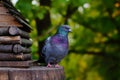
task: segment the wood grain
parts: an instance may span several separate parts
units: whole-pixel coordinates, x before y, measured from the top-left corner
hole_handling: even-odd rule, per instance
[[[7,67],[22,68],[30,67],[31,66],[31,62],[33,61],[0,61],[0,67],[4,68]],[[1,80],[1,79],[0,78],[0,80]]]
[[[0,53],[0,61],[22,61],[31,60],[31,54],[22,54],[24,53],[19,54],[9,53]]]
[[[3,14],[8,14],[9,11],[4,7],[2,6],[0,6],[0,15]]]
[[[30,53],[31,51],[31,49],[29,48],[24,47],[19,44],[14,44],[16,45],[12,44],[6,44],[8,45],[1,44],[0,47],[0,52],[7,53],[12,53],[16,54],[23,53]]]
[[[0,80],[9,80],[8,75],[8,71],[3,69],[4,70],[0,70]]]
[[[13,17],[11,16],[13,15],[7,14],[0,14],[0,22],[13,21],[16,19]],[[1,12],[1,11],[0,10],[0,12]]]
[[[20,36],[0,36],[0,43],[3,44],[16,44],[14,43],[18,44],[22,44],[21,43],[20,39],[21,40]]]
[[[21,25],[21,24],[14,20],[15,21],[10,21],[0,22],[0,28],[2,26],[6,27],[11,26],[23,27],[23,25]],[[1,17],[1,16],[0,15],[0,17]]]
[[[8,78],[4,79],[1,80],[65,80],[65,76],[63,67],[57,68],[50,68],[38,66],[32,66],[34,67],[24,68],[2,68],[1,66],[0,71],[0,72],[3,71],[5,72],[5,75],[3,76],[7,76],[8,75]],[[3,74],[0,74],[0,78],[2,75]],[[7,73],[8,71],[8,74]]]
[[[21,37],[29,39],[29,33],[18,28],[14,26],[10,26],[12,27],[0,27],[0,36],[21,36]]]
[[[26,47],[30,47],[32,44],[32,40],[30,39],[21,38],[21,36],[0,36],[0,44],[20,44]]]

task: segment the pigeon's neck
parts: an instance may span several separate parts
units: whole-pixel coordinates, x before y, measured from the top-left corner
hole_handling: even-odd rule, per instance
[[[60,36],[67,37],[68,35],[68,33],[64,31],[59,31],[55,34],[59,34]]]

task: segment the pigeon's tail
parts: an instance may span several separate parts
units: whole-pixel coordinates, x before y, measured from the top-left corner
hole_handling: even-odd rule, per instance
[[[34,61],[33,61],[32,65],[36,66],[41,65],[42,66],[43,65],[47,65],[45,63],[45,59],[42,57],[41,56],[38,60]]]
[[[41,51],[41,54],[39,56],[38,63],[45,63],[45,56]]]
[[[41,52],[39,56],[39,59],[36,61],[39,63],[45,63],[45,55]]]
[[[39,63],[45,63],[45,58],[44,57],[40,57],[37,61]]]

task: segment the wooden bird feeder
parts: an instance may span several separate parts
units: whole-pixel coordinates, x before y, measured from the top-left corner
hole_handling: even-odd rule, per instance
[[[32,44],[32,40],[30,38],[29,34],[31,31],[32,30],[29,24],[28,23],[20,13],[12,4],[9,0],[0,0],[0,80],[63,80],[65,79],[64,74],[63,68],[49,68],[37,66],[33,66],[32,64],[31,55],[31,50],[30,48]]]

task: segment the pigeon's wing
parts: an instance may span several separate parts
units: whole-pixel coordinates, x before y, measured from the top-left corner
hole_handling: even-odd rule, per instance
[[[45,42],[45,44],[42,50],[42,55],[45,56],[46,51],[47,47],[50,43],[51,36],[47,38]]]

